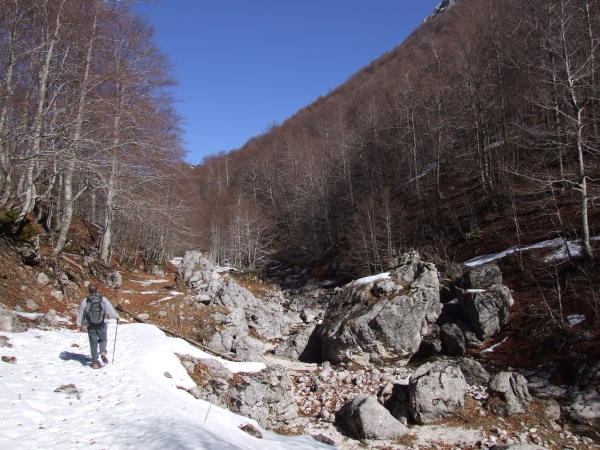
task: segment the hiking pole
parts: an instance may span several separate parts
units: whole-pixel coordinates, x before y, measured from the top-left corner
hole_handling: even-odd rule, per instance
[[[116,347],[117,336],[118,328],[118,324],[119,320],[117,317],[116,321],[116,325],[115,336],[113,352],[113,356],[111,364],[114,364],[114,359]]]

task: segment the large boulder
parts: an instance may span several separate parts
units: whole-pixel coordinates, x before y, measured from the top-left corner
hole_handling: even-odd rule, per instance
[[[509,311],[514,302],[509,289],[505,286],[501,285],[495,285],[486,290],[482,289],[466,289],[456,288],[458,299],[462,309],[463,313],[469,324],[473,327],[478,338],[484,340],[495,335],[501,331],[502,326],[506,325],[509,320]]]
[[[9,332],[24,332],[25,328],[14,312],[3,304],[0,303],[0,331]]]
[[[438,325],[434,324],[430,324],[428,327],[428,331],[427,335],[423,336],[419,349],[420,354],[426,357],[430,357],[435,355],[441,352],[442,348],[441,329]]]
[[[409,410],[414,420],[420,424],[427,424],[452,417],[454,409],[464,406],[464,398],[467,391],[467,384],[459,367],[445,361],[439,361],[425,364],[416,371],[411,378],[409,392]]]
[[[342,407],[336,415],[336,420],[350,432],[351,434],[360,439],[395,439],[405,435],[409,432],[408,428],[393,417],[387,409],[378,402],[376,397],[365,395],[359,395]]]
[[[240,381],[228,390],[230,408],[232,411],[255,420],[264,428],[272,429],[287,425],[297,418],[298,409],[293,394],[293,384],[285,369],[281,366],[276,365],[268,367],[259,373],[243,375]]]
[[[470,385],[488,386],[490,375],[481,364],[477,361],[473,359],[469,358],[459,358],[454,362],[459,366],[464,377],[466,382]]]
[[[362,365],[392,362],[406,363],[419,349],[423,336],[428,334],[430,324],[434,323],[441,311],[437,270],[433,264],[422,262],[416,257],[407,264],[378,277],[370,277],[352,282],[339,291],[331,300],[319,333],[323,341],[323,358],[335,363],[344,362],[351,362]]]
[[[571,405],[571,409],[568,415],[573,419],[581,423],[592,422],[600,419],[600,396],[592,386],[589,386],[583,393],[578,393],[575,397],[575,402]]]
[[[510,416],[514,414],[523,414],[531,401],[531,397],[528,391],[527,381],[524,376],[519,373],[513,372],[500,372],[492,377],[489,383],[489,393],[493,396],[488,402],[488,409],[492,410],[496,415]]]
[[[447,323],[442,326],[440,336],[444,347],[448,354],[454,356],[462,356],[467,352],[467,348],[464,335],[461,329],[455,323]]]
[[[321,360],[321,349],[322,343],[321,339],[318,335],[318,325],[312,324],[292,334],[283,342],[274,349],[274,355],[304,362],[317,362]]]
[[[470,289],[488,289],[496,285],[502,285],[502,274],[497,262],[492,262],[485,264],[470,269],[463,274],[464,284],[463,288]]]

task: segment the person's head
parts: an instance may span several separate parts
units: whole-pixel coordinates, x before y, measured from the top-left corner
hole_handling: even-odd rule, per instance
[[[88,288],[90,294],[94,294],[98,292],[98,285],[91,283]]]

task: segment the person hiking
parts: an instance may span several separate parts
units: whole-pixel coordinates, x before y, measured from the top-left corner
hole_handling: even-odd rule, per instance
[[[98,350],[98,345],[100,348],[100,354],[103,364],[108,364],[107,353],[107,333],[108,325],[105,320],[107,314],[112,318],[119,319],[119,315],[113,308],[109,300],[98,293],[98,286],[95,284],[90,284],[88,289],[90,295],[83,300],[80,306],[76,322],[78,327],[82,332],[84,321],[87,322],[87,329],[90,346],[92,361],[92,369],[99,369]]]

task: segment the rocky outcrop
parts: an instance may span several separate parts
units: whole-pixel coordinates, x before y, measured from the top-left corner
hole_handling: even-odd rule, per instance
[[[467,391],[467,385],[461,370],[447,362],[428,363],[420,367],[411,378],[409,394],[409,410],[415,421],[420,424],[427,424],[451,417],[456,408],[464,406],[464,398]]]
[[[600,396],[592,386],[588,386],[586,391],[576,394],[574,400],[576,401],[570,406],[569,416],[573,419],[581,423],[593,422],[600,419]]]
[[[317,362],[321,360],[321,349],[322,343],[321,339],[318,335],[318,325],[312,324],[292,334],[285,341],[275,348],[274,353],[276,356],[285,357],[290,359],[308,362]]]
[[[361,365],[390,362],[406,363],[419,349],[422,338],[429,333],[429,325],[434,323],[441,311],[437,270],[433,264],[420,261],[419,255],[413,253],[403,266],[379,277],[371,277],[355,281],[342,288],[332,299],[319,333],[323,341],[323,358],[335,363],[344,362],[352,362]]]
[[[488,404],[488,408],[496,414],[506,416],[525,413],[527,407],[531,401],[531,397],[528,391],[527,381],[523,375],[513,372],[500,372],[492,377],[489,384],[489,388],[490,394],[495,398],[490,398]]]
[[[461,329],[454,323],[447,323],[442,326],[440,336],[445,349],[449,355],[457,356],[461,356],[465,354],[467,350],[467,348],[464,335]]]
[[[336,421],[346,428],[351,434],[360,439],[394,439],[406,435],[409,431],[407,427],[394,418],[386,408],[380,404],[374,396],[359,395],[341,408],[336,415]]]
[[[261,427],[273,429],[289,424],[297,417],[298,409],[293,394],[293,385],[286,371],[282,366],[270,366],[257,374],[247,374],[241,377],[241,381],[236,384],[228,390],[229,406],[232,411],[251,418],[257,421]]]
[[[25,331],[25,328],[14,312],[3,304],[0,303],[0,331],[9,332],[21,332]]]

